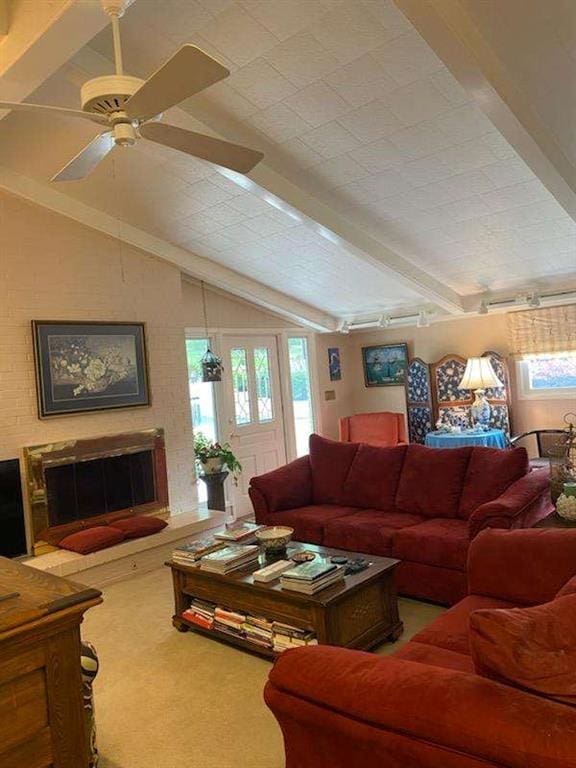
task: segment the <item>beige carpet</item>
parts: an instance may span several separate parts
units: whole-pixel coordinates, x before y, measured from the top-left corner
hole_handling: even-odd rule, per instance
[[[269,662],[190,632],[181,634],[171,626],[171,617],[173,609],[171,579],[168,569],[164,568],[110,586],[104,590],[104,603],[87,614],[83,627],[83,637],[96,645],[102,665],[95,687],[98,742],[102,758],[99,768],[284,768],[281,732],[262,700],[262,692],[270,667]],[[381,646],[379,653],[391,652],[441,612],[441,608],[409,600],[400,600],[400,611],[407,630],[397,644]]]

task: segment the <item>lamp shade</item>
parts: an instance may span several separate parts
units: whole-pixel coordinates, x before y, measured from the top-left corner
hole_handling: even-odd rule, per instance
[[[459,384],[459,388],[469,390],[484,389],[492,387],[503,387],[503,383],[498,378],[488,357],[479,357],[477,358],[469,358],[467,362],[464,374]]]

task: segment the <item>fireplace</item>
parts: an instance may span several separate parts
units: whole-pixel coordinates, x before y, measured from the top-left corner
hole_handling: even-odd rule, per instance
[[[41,554],[54,549],[62,538],[83,528],[107,524],[114,520],[133,515],[150,514],[157,516],[168,516],[168,500],[164,437],[162,429],[151,429],[138,432],[74,440],[25,448],[26,484],[34,554]]]

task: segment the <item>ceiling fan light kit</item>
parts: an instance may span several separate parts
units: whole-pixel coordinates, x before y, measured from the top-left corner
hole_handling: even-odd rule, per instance
[[[240,173],[247,173],[264,157],[261,152],[205,135],[159,122],[163,112],[228,76],[229,70],[195,45],[185,44],[158,70],[147,81],[124,73],[119,20],[127,6],[124,0],[100,0],[104,11],[110,17],[114,42],[115,74],[96,77],[86,82],[80,89],[81,110],[25,103],[0,102],[0,109],[35,111],[85,119],[107,127],[107,131],[94,139],[60,171],[53,177],[52,181],[70,181],[85,178],[116,146],[129,147],[142,138],[185,153]]]

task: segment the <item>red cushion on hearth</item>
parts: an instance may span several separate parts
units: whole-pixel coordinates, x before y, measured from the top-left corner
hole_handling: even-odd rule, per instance
[[[125,539],[125,535],[121,530],[107,526],[96,526],[69,535],[58,543],[61,548],[81,554],[87,554],[101,550],[119,543]]]
[[[134,516],[111,522],[110,526],[123,532],[126,539],[133,539],[155,534],[162,530],[167,526],[167,522],[161,519],[151,516]]]

